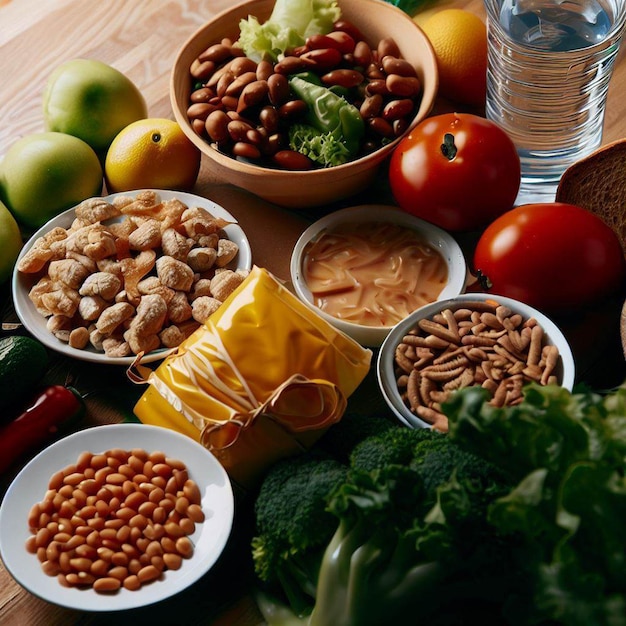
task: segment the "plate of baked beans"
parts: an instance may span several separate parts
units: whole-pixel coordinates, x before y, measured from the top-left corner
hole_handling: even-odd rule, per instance
[[[0,552],[6,568],[17,582],[36,596],[61,606],[86,611],[112,611],[136,608],[168,598],[194,583],[213,566],[225,547],[231,531],[234,511],[233,491],[226,471],[210,452],[190,437],[165,428],[140,424],[116,424],[85,429],[56,442],[35,457],[16,477],[7,491],[0,509]]]
[[[81,360],[111,364],[129,365],[140,355],[143,363],[161,359],[203,324],[245,278],[252,266],[250,245],[244,232],[230,213],[210,200],[184,192],[159,190],[140,190],[87,199],[52,219],[27,241],[16,262],[12,284],[14,305],[18,316],[27,330],[50,349]]]

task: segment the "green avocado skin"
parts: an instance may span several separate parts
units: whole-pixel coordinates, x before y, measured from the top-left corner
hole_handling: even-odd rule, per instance
[[[26,336],[11,336],[0,339],[0,410],[17,403],[40,381],[44,374],[48,365],[48,354],[44,346],[36,340]]]

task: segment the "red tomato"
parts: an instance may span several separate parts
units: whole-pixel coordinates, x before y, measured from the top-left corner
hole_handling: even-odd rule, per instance
[[[450,231],[469,231],[481,228],[512,207],[520,187],[520,162],[515,146],[507,134],[493,122],[472,114],[449,113],[428,118],[419,124],[398,144],[391,158],[389,171],[391,190],[399,206],[408,212]]]
[[[489,291],[522,301],[536,308],[555,312],[584,307],[624,288],[626,273],[624,254],[617,236],[597,215],[575,205],[554,202],[519,206],[500,217],[487,227],[477,243],[473,259],[474,269],[487,279]]]

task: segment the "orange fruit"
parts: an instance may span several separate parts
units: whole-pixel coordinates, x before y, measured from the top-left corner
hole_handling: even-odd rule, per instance
[[[420,26],[430,41],[436,55],[439,75],[439,93],[444,97],[459,103],[475,106],[484,105],[486,96],[487,50],[487,38],[486,25],[476,14],[460,9],[446,9],[433,14]]]
[[[201,154],[199,150],[184,133],[178,124],[172,120],[161,118],[149,118],[136,121],[125,127],[113,140],[106,155],[104,171],[107,188],[110,193],[149,188],[177,190],[189,190],[194,186],[200,168]]]

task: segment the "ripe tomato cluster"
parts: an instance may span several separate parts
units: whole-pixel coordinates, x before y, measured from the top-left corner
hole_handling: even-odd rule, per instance
[[[614,231],[596,215],[580,207],[557,202],[514,206],[520,185],[520,162],[513,142],[499,126],[477,115],[450,113],[427,118],[399,143],[390,160],[389,179],[392,192],[398,205],[408,212],[451,232],[475,232],[478,238],[471,265],[484,290],[516,299],[548,312],[559,312],[589,306],[610,295],[624,290],[626,278],[626,263],[621,243]]]

